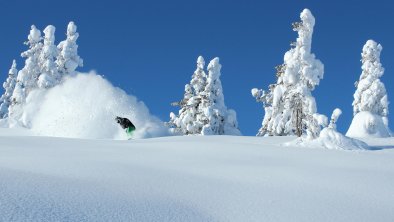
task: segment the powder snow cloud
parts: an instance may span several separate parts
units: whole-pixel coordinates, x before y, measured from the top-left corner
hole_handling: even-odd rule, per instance
[[[117,116],[127,117],[133,122],[137,129],[134,136],[136,138],[144,138],[168,135],[168,131],[162,122],[157,118],[151,115],[145,104],[132,95],[128,95],[122,89],[115,87],[108,81],[94,72],[88,73],[79,73],[75,76],[65,78],[63,83],[48,90],[42,90],[38,89],[31,92],[28,97],[26,103],[23,116],[23,122],[37,134],[47,136],[100,139],[125,139],[126,136],[121,127],[113,119]]]

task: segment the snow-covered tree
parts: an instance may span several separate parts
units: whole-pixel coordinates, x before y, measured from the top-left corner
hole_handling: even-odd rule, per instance
[[[390,136],[390,131],[388,127],[388,104],[389,104],[386,90],[384,84],[380,81],[380,77],[384,74],[384,69],[380,61],[380,56],[382,49],[381,45],[372,40],[368,40],[364,46],[361,54],[362,70],[359,81],[355,83],[356,88],[357,88],[354,94],[353,109],[354,118],[350,127],[347,133],[348,136],[355,137],[363,137],[368,136],[385,137]]]
[[[28,40],[24,43],[29,46],[29,49],[21,54],[22,58],[26,58],[25,62],[25,66],[18,72],[16,85],[11,98],[11,104],[9,108],[9,115],[12,119],[19,120],[23,112],[23,106],[29,93],[37,87],[37,83],[41,70],[39,60],[42,50],[43,45],[41,41],[42,40],[41,33],[33,24],[30,31],[28,36]]]
[[[357,88],[354,94],[353,109],[354,115],[362,111],[368,111],[374,114],[379,115],[383,117],[387,117],[388,113],[388,102],[387,93],[384,84],[380,81],[380,77],[384,74],[384,69],[380,61],[380,56],[382,49],[381,45],[372,40],[368,40],[364,46],[361,56],[362,56],[362,72],[359,80],[354,84]]]
[[[197,66],[196,70],[192,76],[190,84],[185,85],[185,89],[184,98],[180,102],[176,102],[171,105],[180,106],[179,114],[177,115],[171,112],[170,115],[170,120],[168,124],[176,133],[180,133],[185,135],[194,134],[200,134],[205,121],[202,111],[200,110],[201,98],[201,94],[205,88],[207,75],[204,70],[205,62],[203,57],[199,56],[197,60]]]
[[[298,32],[298,37],[296,42],[291,43],[292,48],[285,53],[283,64],[276,67],[277,71],[277,82],[269,86],[269,92],[252,88],[252,94],[258,102],[264,103],[265,115],[262,124],[257,136],[262,136],[269,135],[274,136],[295,135],[301,136],[306,134],[308,138],[316,138],[320,131],[323,121],[326,117],[317,113],[316,103],[314,98],[311,93],[319,83],[323,77],[324,71],[324,65],[315,56],[311,51],[313,29],[315,24],[315,18],[308,9],[304,9],[300,14],[301,22],[297,22],[293,23],[293,30]]]
[[[18,73],[17,81],[21,83],[21,84],[27,96],[29,92],[37,87],[37,81],[40,74],[41,69],[40,67],[39,58],[41,54],[43,46],[41,42],[42,38],[41,35],[41,31],[37,29],[33,24],[30,31],[28,37],[28,41],[24,43],[29,46],[29,49],[21,54],[22,58],[26,58],[25,65]]]
[[[222,86],[220,79],[221,73],[221,65],[218,57],[211,60],[208,66],[208,72],[207,83],[205,87],[204,92],[202,92],[202,101],[200,107],[203,111],[206,117],[207,123],[203,126],[201,134],[204,135],[240,135],[241,133],[238,129],[238,125],[236,117],[236,112],[233,110],[228,110],[224,102],[224,98]]]
[[[55,42],[55,26],[49,25],[43,31],[45,35],[44,38],[44,42],[42,52],[40,56],[40,75],[38,79],[38,86],[41,88],[49,88],[53,86],[60,81],[59,72],[58,74],[57,67],[55,61],[58,55],[58,51]]]
[[[59,51],[59,54],[57,58],[56,63],[58,67],[58,74],[59,72],[61,78],[66,75],[71,75],[75,74],[75,71],[77,67],[82,67],[83,65],[83,61],[78,54],[78,47],[77,43],[76,43],[79,36],[79,34],[77,31],[77,26],[73,23],[75,22],[71,22],[68,24],[67,31],[67,39],[59,43],[57,47]]]
[[[178,115],[171,113],[168,125],[176,132],[186,135],[221,135],[225,134],[240,135],[235,110],[228,110],[224,104],[224,97],[222,91],[222,86],[219,78],[221,66],[219,63],[219,58],[215,58],[209,63],[208,68],[209,75],[208,76],[204,70],[205,62],[201,55],[197,60],[197,68],[192,77],[190,84],[185,85],[185,93],[182,101],[174,103],[173,104],[181,107]]]
[[[8,77],[4,83],[3,82],[3,87],[5,91],[3,95],[1,96],[0,101],[0,118],[4,118],[8,117],[9,107],[11,104],[11,98],[15,87],[17,74],[18,70],[16,68],[16,62],[14,59],[11,67],[8,73]]]

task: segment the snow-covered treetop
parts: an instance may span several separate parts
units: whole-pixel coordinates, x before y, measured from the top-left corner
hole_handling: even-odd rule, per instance
[[[301,12],[300,17],[302,22],[302,26],[298,31],[299,37],[297,38],[297,42],[299,42],[301,46],[303,46],[306,52],[310,52],[311,50],[312,36],[315,23],[315,19],[310,10],[309,9],[305,9]]]
[[[28,45],[29,49],[21,53],[21,57],[26,58],[25,62],[25,66],[19,71],[17,79],[18,82],[22,83],[23,87],[25,87],[26,95],[33,89],[36,87],[36,80],[40,74],[39,59],[42,49],[42,42],[41,31],[37,29],[33,24],[28,36],[28,41],[25,42],[26,45]]]
[[[73,21],[69,22],[69,23],[67,27],[67,35],[72,35],[76,34],[77,28],[77,27]]]
[[[25,42],[26,45],[29,45],[29,50],[26,51],[22,53],[21,54],[22,57],[28,57],[33,56],[33,55],[38,53],[39,50],[41,50],[42,43],[41,42],[42,38],[41,35],[41,31],[37,29],[35,25],[32,25],[28,37],[28,41]]]
[[[67,39],[59,43],[58,47],[57,47],[60,53],[56,61],[56,62],[58,66],[58,71],[62,76],[65,75],[71,75],[75,74],[75,71],[77,67],[82,67],[83,65],[83,60],[78,54],[78,47],[77,43],[76,43],[79,36],[79,34],[77,31],[77,27],[74,22],[70,21],[68,25],[67,30]]]
[[[382,46],[373,40],[368,40],[364,46],[363,45],[363,50],[361,54],[362,58],[361,60],[363,63],[362,69],[367,73],[373,77],[375,78],[379,78],[383,75],[384,71],[384,69],[381,64],[380,61],[380,55],[382,50]]]
[[[50,60],[53,62],[52,60],[57,56],[58,52],[57,53],[57,48],[55,45],[55,32],[56,28],[52,25],[48,25],[44,30],[44,42],[43,53],[41,54],[42,60]],[[47,63],[46,65],[44,61],[44,66],[45,66],[49,65]]]
[[[207,69],[209,73],[209,76],[213,79],[217,79],[219,78],[221,74],[220,72],[221,68],[221,64],[219,62],[219,58],[217,57],[213,59],[212,59],[208,65]]]
[[[199,56],[197,60],[197,69],[199,70],[203,70],[205,66],[205,61],[203,57],[201,56]]]
[[[13,60],[13,62],[11,68],[9,70],[9,75],[15,76],[16,78],[18,71],[16,68],[17,64],[16,65],[16,60]]]
[[[41,31],[37,29],[35,25],[32,25],[31,28],[30,32],[28,36],[28,42],[31,44],[38,43],[41,39]]]
[[[316,59],[314,54],[311,52],[311,48],[313,31],[315,23],[315,19],[310,10],[304,9],[300,15],[301,22],[297,22],[293,23],[293,30],[298,32],[298,37],[296,43],[292,43],[293,48],[286,53],[284,57],[284,64],[282,70],[283,75],[278,78],[278,83],[283,82],[287,85],[296,85],[299,83],[306,86],[311,90],[313,90],[315,86],[319,84],[321,78],[323,78],[324,70],[324,66],[320,60]]]
[[[331,116],[331,118],[330,123],[328,127],[332,129],[336,129],[336,123],[338,119],[342,113],[341,109],[337,108],[333,111],[333,112]]]
[[[50,42],[54,43],[55,41],[55,34],[54,36],[56,28],[52,25],[48,25],[44,30],[43,33],[44,31],[45,38],[44,36],[44,41]]]

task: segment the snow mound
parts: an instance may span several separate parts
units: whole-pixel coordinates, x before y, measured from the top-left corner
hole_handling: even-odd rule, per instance
[[[390,137],[390,131],[388,127],[387,126],[387,118],[379,116],[367,111],[363,111],[358,113],[354,116],[351,124],[345,136],[358,138],[377,137]]]
[[[167,135],[168,131],[160,120],[150,114],[148,109],[143,102],[139,101],[136,97],[127,94],[119,88],[115,87],[101,76],[92,72],[88,74],[80,73],[73,77],[67,77],[62,84],[56,86],[48,90],[36,90],[31,92],[28,96],[23,117],[23,121],[25,125],[39,135],[76,138],[103,139],[125,139],[126,135],[122,128],[115,121],[115,117],[120,116],[128,118],[133,122],[137,129],[134,135],[135,138],[143,138]]]
[[[283,144],[286,146],[298,146],[312,148],[321,147],[321,148],[341,150],[366,150],[370,147],[365,143],[359,140],[350,138],[338,132],[334,129],[326,127],[320,133],[319,137],[313,140],[309,140],[304,138],[297,138],[296,140]]]

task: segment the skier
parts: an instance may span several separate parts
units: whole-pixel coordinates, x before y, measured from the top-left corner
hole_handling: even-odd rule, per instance
[[[126,118],[124,118],[117,116],[115,119],[120,126],[124,129],[125,129],[126,134],[128,135],[131,140],[133,133],[136,129],[136,128],[130,120]]]

